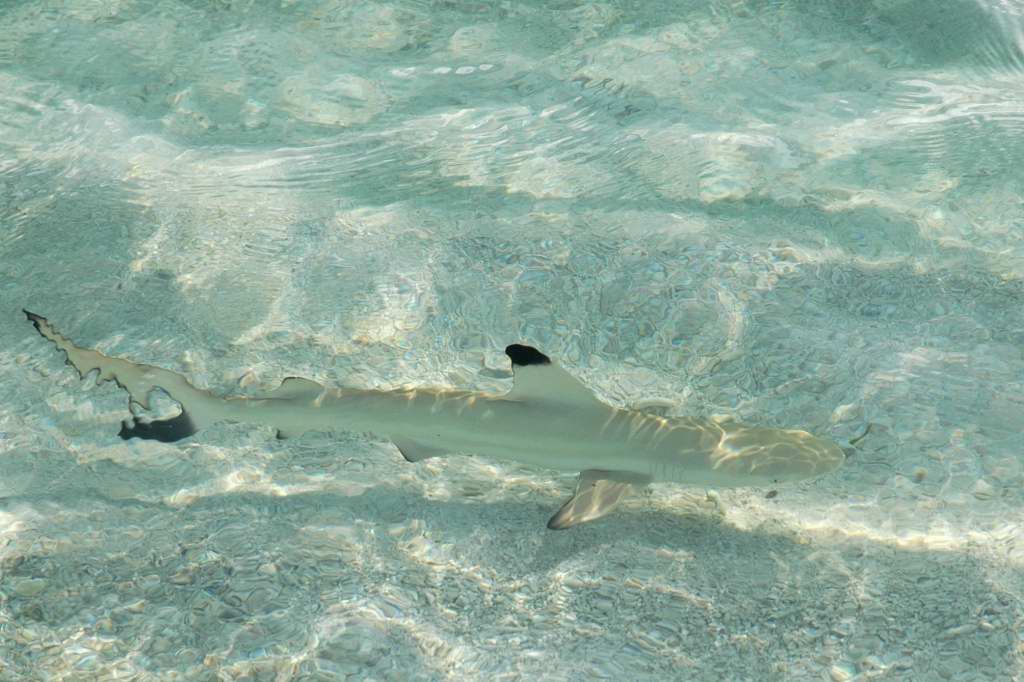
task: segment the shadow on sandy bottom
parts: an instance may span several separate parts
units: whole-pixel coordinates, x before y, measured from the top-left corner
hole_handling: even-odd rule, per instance
[[[1020,570],[994,569],[972,554],[907,550],[866,540],[800,537],[781,529],[738,530],[719,519],[629,509],[591,525],[557,533],[543,528],[552,505],[480,500],[433,501],[384,484],[353,496],[321,492],[276,496],[247,493],[216,494],[179,508],[156,503],[108,502],[88,498],[4,500],[0,510],[23,519],[21,534],[9,534],[0,576],[0,617],[12,629],[1,654],[17,677],[36,672],[137,670],[205,676],[273,671],[325,679],[351,673],[374,677],[478,679],[500,673],[578,680],[600,675],[647,679],[684,674],[694,679],[806,679],[863,672],[897,678],[1010,679],[1022,670],[1015,632],[1022,622]],[[53,513],[27,515],[28,507]]]

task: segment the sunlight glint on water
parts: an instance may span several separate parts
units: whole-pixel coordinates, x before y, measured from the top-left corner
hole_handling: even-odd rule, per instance
[[[206,2],[151,0],[58,3],[29,0],[0,8],[0,281],[6,303],[0,354],[0,679],[757,679],[1015,679],[1022,670],[1024,343],[1024,15],[1010,0],[815,2],[492,3]],[[277,441],[271,431],[221,424],[182,444],[123,442],[115,436],[126,411],[121,393],[81,382],[23,320],[22,306],[46,315],[81,344],[183,372],[214,391],[254,393],[291,375],[364,388],[435,385],[498,391],[509,387],[505,344],[533,343],[613,404],[807,430],[851,448],[839,472],[797,487],[713,491],[661,484],[604,520],[559,533],[543,526],[574,487],[573,477],[471,457],[407,464],[390,444],[344,432]]]

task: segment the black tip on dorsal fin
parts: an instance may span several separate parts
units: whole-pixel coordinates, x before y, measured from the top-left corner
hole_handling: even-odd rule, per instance
[[[513,366],[546,365],[551,363],[550,358],[533,347],[519,344],[513,344],[506,347],[505,352],[510,359]]]

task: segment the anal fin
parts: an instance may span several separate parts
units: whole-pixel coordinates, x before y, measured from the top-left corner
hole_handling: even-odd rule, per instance
[[[404,439],[392,441],[406,460],[411,463],[414,463],[426,459],[443,455],[448,454],[448,451],[419,443],[415,441]]]
[[[578,524],[598,519],[611,512],[626,495],[636,491],[651,482],[651,477],[629,472],[596,470],[587,470],[581,472],[575,493],[548,522],[548,528],[556,530],[566,529]]]

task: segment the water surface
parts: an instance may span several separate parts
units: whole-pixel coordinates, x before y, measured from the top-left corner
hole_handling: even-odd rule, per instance
[[[1024,372],[1024,16],[1009,0],[742,1],[649,3],[244,1],[6,2],[0,46],[0,433],[0,675],[6,679],[729,679],[1011,679],[1024,673],[1022,395]],[[755,424],[805,429],[855,448],[839,472],[794,488],[709,491],[663,484],[607,519],[563,533],[543,526],[573,487],[573,477],[464,457],[409,466],[392,446],[355,434],[314,434],[279,442],[270,431],[222,424],[181,445],[117,440],[125,397],[111,387],[89,389],[23,321],[22,306],[43,314],[80,343],[174,369],[219,392],[252,391],[294,374],[364,388],[427,384],[497,391],[509,385],[503,346],[520,341],[540,347],[614,405],[657,404],[666,414],[729,415]]]

